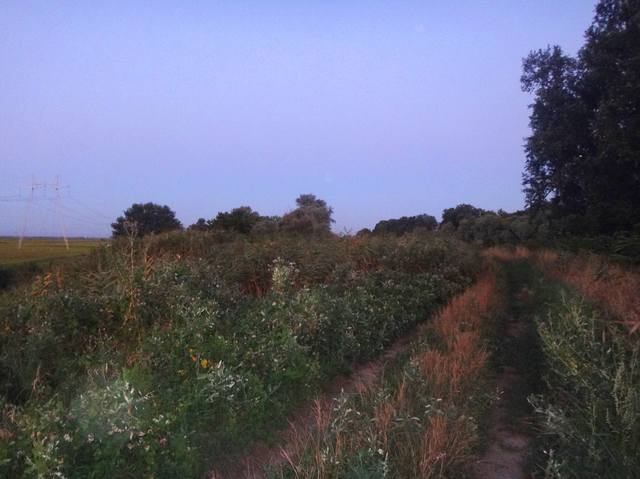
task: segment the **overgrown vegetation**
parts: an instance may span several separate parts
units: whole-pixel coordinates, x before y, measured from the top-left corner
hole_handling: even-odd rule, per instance
[[[541,393],[529,397],[543,432],[537,444],[536,476],[548,478],[582,477],[633,478],[640,474],[640,393],[640,368],[637,338],[638,312],[637,296],[632,292],[638,281],[638,274],[596,257],[579,257],[546,251],[531,256],[526,250],[520,250],[518,256],[531,258],[545,275],[535,282],[539,301],[534,305],[537,312],[537,328],[543,355],[543,378],[545,385]]]
[[[433,235],[363,238],[281,236],[259,239],[232,239],[222,234],[187,231],[138,240],[132,236],[95,251],[85,269],[69,277],[62,270],[41,275],[31,285],[2,296],[0,354],[2,421],[0,425],[0,472],[5,477],[198,477],[212,463],[228,459],[258,437],[268,436],[294,406],[337,372],[348,370],[352,362],[375,356],[396,337],[472,283],[479,267],[476,255],[467,245]]]
[[[564,297],[539,323],[539,330],[547,364],[545,379],[548,387],[545,394],[531,399],[539,415],[547,438],[544,450],[548,456],[543,477],[635,478],[640,474],[640,458],[637,451],[640,446],[640,395],[637,388],[640,383],[640,368],[637,342],[628,340],[627,332],[579,299]]]
[[[351,397],[343,396],[335,402],[332,411],[318,406],[314,427],[299,432],[293,451],[284,451],[288,463],[279,470],[271,472],[273,477],[321,478],[364,478],[457,477],[466,467],[479,440],[478,424],[490,401],[488,361],[488,334],[493,328],[492,321],[499,305],[495,289],[495,275],[485,276],[472,288],[449,304],[423,331],[409,357],[404,357],[387,367],[381,384],[374,383]]]

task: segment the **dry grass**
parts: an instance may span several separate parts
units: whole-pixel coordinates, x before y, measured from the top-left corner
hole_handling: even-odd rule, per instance
[[[444,477],[446,472],[460,463],[468,460],[469,452],[476,439],[470,434],[466,423],[461,418],[451,419],[441,416],[433,416],[422,438],[419,468],[420,477],[427,479]]]
[[[555,279],[577,289],[581,294],[598,302],[621,323],[627,326],[631,334],[640,332],[640,273],[613,263],[600,256],[594,255],[563,255],[551,250],[539,250],[534,253],[523,247],[511,248],[496,247],[485,250],[484,256],[503,261],[526,258],[532,258],[541,269]]]
[[[551,251],[543,251],[535,254],[535,260],[539,267],[556,279],[575,288],[582,294],[597,301],[621,323],[627,326],[631,334],[640,332],[640,273],[624,268],[596,255],[584,256],[561,256]]]

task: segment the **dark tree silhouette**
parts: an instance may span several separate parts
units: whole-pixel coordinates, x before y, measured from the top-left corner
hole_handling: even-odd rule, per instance
[[[485,210],[473,206],[469,204],[460,204],[453,208],[448,208],[443,211],[442,220],[442,225],[448,224],[452,225],[456,230],[462,221],[466,219],[478,217],[487,212]]]
[[[281,230],[288,232],[307,234],[311,233],[326,234],[331,232],[331,225],[334,221],[332,218],[333,210],[324,200],[318,199],[315,195],[309,194],[302,194],[295,200],[298,207],[294,210],[284,215],[280,223]]]
[[[597,4],[595,18],[586,33],[586,42],[575,59],[567,56],[556,46],[530,53],[523,63],[522,89],[534,94],[530,120],[532,134],[527,140],[525,148],[527,157],[523,180],[527,204],[533,212],[543,208],[550,208],[555,217],[562,219],[568,233],[611,233],[632,228],[640,219],[640,0],[602,0]]]
[[[227,231],[231,231],[243,234],[249,234],[258,221],[260,220],[261,216],[251,208],[247,206],[242,206],[233,209],[229,212],[219,212],[215,218],[209,222],[209,227],[212,229],[219,229]]]
[[[425,230],[432,231],[436,229],[438,225],[436,218],[430,215],[422,214],[423,215],[412,216],[408,217],[404,216],[398,219],[391,219],[378,222],[375,226],[373,232],[375,234],[386,234],[390,233],[400,235],[413,231],[419,228]]]
[[[169,231],[182,229],[182,225],[179,220],[175,218],[175,213],[166,205],[162,206],[154,203],[135,203],[124,212],[124,216],[118,217],[112,225],[113,235],[115,237],[129,234],[133,234],[137,236],[143,236],[153,233],[160,233]]]

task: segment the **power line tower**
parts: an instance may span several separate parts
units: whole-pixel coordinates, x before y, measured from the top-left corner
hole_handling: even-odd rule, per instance
[[[55,177],[55,181],[50,183],[46,182],[36,182],[32,175],[32,181],[24,213],[21,233],[18,244],[18,249],[21,249],[22,247],[33,202],[36,198],[35,192],[43,190],[45,197],[49,191],[54,194],[52,199],[54,206],[55,214],[60,226],[66,249],[69,250],[69,243],[67,235],[66,225],[63,214],[62,205],[62,197],[60,193],[61,187],[58,176]]]

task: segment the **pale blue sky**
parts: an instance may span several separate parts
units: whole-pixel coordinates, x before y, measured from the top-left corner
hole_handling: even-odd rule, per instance
[[[109,235],[109,222],[133,202],[153,201],[171,206],[185,225],[236,206],[249,205],[263,214],[281,214],[292,208],[299,193],[313,192],[334,207],[337,232],[374,226],[377,220],[426,212],[439,217],[443,208],[466,202],[485,208],[514,210],[522,207],[523,138],[528,134],[528,96],[520,91],[521,60],[531,50],[555,43],[575,54],[592,16],[595,0],[532,0],[385,2],[362,1],[276,1],[36,2],[4,0],[0,5],[0,197],[26,193],[31,179],[50,180],[57,174],[74,200],[63,200],[71,235]],[[59,234],[50,203],[40,201],[32,211],[29,234]],[[24,203],[0,201],[0,234],[16,234],[20,228]]]

